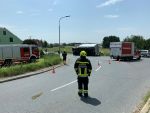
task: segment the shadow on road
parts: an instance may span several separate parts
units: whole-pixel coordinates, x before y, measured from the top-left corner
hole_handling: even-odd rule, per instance
[[[87,104],[92,104],[90,105],[97,106],[101,104],[101,103],[98,99],[90,97],[87,98],[81,97],[81,101],[82,101]]]

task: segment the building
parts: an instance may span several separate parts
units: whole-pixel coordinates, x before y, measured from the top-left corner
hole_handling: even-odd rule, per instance
[[[22,40],[20,39],[15,35],[8,30],[8,29],[0,27],[0,44],[22,44]]]

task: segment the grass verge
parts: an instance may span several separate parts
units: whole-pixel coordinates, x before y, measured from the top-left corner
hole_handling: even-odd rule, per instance
[[[38,60],[36,61],[38,62],[27,64],[22,64],[13,66],[0,68],[0,78],[9,77],[17,75],[22,74],[29,72],[35,71],[40,69],[43,68],[58,64],[62,61],[59,56],[59,55],[54,54],[49,56],[44,56],[44,57]]]
[[[100,51],[100,55],[103,56],[110,56],[110,50],[107,48],[101,48]]]
[[[150,97],[150,91],[148,92],[147,92],[145,96],[144,96],[142,101],[137,107],[137,109],[132,113],[140,113],[140,112]],[[150,111],[150,108],[149,109]]]
[[[147,102],[150,97],[150,90],[143,99],[145,105],[146,101]]]

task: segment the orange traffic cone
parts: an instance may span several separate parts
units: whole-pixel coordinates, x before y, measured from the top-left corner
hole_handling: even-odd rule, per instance
[[[109,59],[109,64],[111,64],[110,60]]]
[[[53,66],[52,73],[55,73],[55,68]]]

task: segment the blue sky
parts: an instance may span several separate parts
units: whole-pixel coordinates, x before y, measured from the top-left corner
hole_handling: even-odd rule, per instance
[[[69,18],[65,18],[61,20],[61,42],[67,42],[65,43],[76,42],[87,42],[100,43],[103,39],[104,36],[114,35],[119,36],[121,40],[128,36],[133,35],[142,35],[145,39],[150,38],[150,0],[0,0],[0,15],[1,13],[0,20],[0,27],[5,27],[7,28],[23,40],[30,37],[32,38],[36,38],[48,41],[50,43],[57,43],[59,38],[58,31],[58,24],[59,18],[68,15],[72,16]]]

